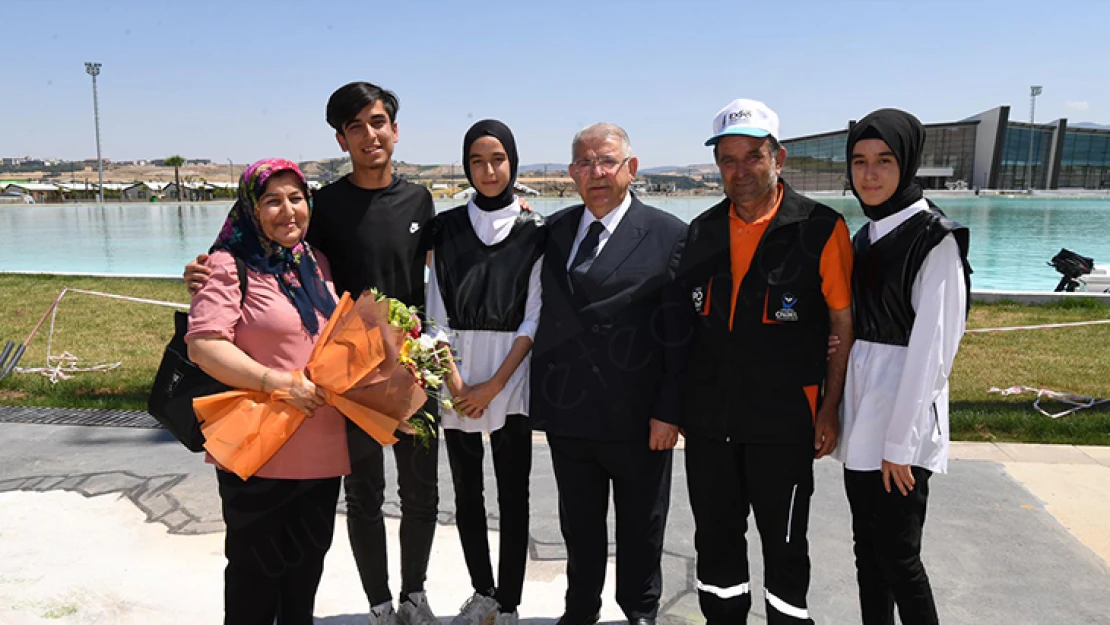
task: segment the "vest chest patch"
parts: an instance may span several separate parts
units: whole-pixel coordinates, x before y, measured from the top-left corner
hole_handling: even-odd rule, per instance
[[[705,292],[702,286],[695,286],[691,293],[692,302],[696,313],[700,315],[704,313],[706,301]]]
[[[798,302],[797,298],[792,293],[788,292],[783,294],[781,301],[781,307],[774,315],[776,320],[782,322],[796,322],[799,318],[796,310],[794,309]]]

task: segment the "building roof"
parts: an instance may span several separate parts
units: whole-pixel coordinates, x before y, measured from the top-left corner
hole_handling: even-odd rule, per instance
[[[29,191],[59,191],[59,187],[54,184],[25,182],[23,183],[12,183],[7,186],[7,188],[15,187]]]

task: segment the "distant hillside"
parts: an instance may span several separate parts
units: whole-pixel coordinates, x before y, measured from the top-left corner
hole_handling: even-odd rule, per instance
[[[535,163],[533,164],[521,165],[517,168],[520,173],[542,171],[546,170],[551,171],[565,171],[567,167],[567,163]]]
[[[398,174],[410,180],[465,180],[465,173],[460,164],[417,164],[400,161],[395,161],[395,167]],[[351,164],[349,158],[336,158],[299,163],[308,178],[328,183],[351,172]],[[713,164],[694,164],[685,166],[669,165],[640,169],[638,174],[642,176],[678,176],[699,179],[705,176],[718,177],[717,167]],[[566,163],[531,163],[518,166],[521,178],[538,178],[546,173],[547,179],[560,179],[568,176]]]
[[[1089,129],[1110,130],[1110,125],[1106,125],[1089,122],[1084,122],[1072,123],[1068,122],[1068,128],[1082,128]]]

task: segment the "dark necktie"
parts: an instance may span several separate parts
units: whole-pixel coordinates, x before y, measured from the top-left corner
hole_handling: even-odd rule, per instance
[[[581,242],[569,269],[569,273],[573,287],[574,281],[584,277],[593,263],[597,256],[601,233],[604,229],[604,225],[599,221],[594,221],[589,227],[585,236]]]

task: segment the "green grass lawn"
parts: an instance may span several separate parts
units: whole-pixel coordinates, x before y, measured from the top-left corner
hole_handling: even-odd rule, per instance
[[[952,376],[952,439],[1110,445],[1110,405],[1055,420],[1044,417],[1032,408],[1032,395],[1004,397],[986,392],[989,387],[1030,386],[1099,397],[1110,397],[1110,325],[971,335],[965,336]],[[45,377],[16,373],[0,382],[0,405],[60,406],[144,409],[147,393],[164,346],[172,334],[172,308],[112,300],[69,292],[62,301],[57,317],[52,353],[70,352],[83,362],[122,361],[120,369],[106,373],[85,373],[53,386]],[[21,343],[63,286],[172,302],[188,302],[188,295],[181,281],[0,275],[0,344],[9,339]],[[1110,318],[1110,308],[1091,301],[1074,301],[1059,305],[1027,306],[1006,303],[973,305],[969,328],[999,327]],[[44,365],[49,319],[21,359],[21,366]]]
[[[0,382],[0,404],[136,409],[144,410],[148,391],[165,345],[173,334],[173,308],[110,299],[69,292],[62,299],[56,317],[51,351],[55,355],[68,351],[85,363],[100,361],[123,362],[119,368],[107,373],[79,373],[72,379],[53,385],[43,376],[13,373]],[[0,347],[9,339],[21,344],[63,287],[68,287],[177,303],[189,302],[184,282],[171,280],[82,278],[62,276],[2,275],[0,279]],[[44,366],[50,321],[48,318],[20,360],[20,367]]]
[[[1028,394],[1006,397],[985,392],[991,387],[1028,386],[1102,398],[1110,397],[1110,324],[1079,327],[965,335],[952,374],[952,403],[951,426],[953,439],[1110,445],[1110,403],[1055,420],[1043,416],[1032,408],[1034,396]],[[1013,304],[974,305],[969,322],[971,328],[1004,327],[1110,318],[1110,308],[1091,300],[1079,300],[1056,305],[1028,306]]]

